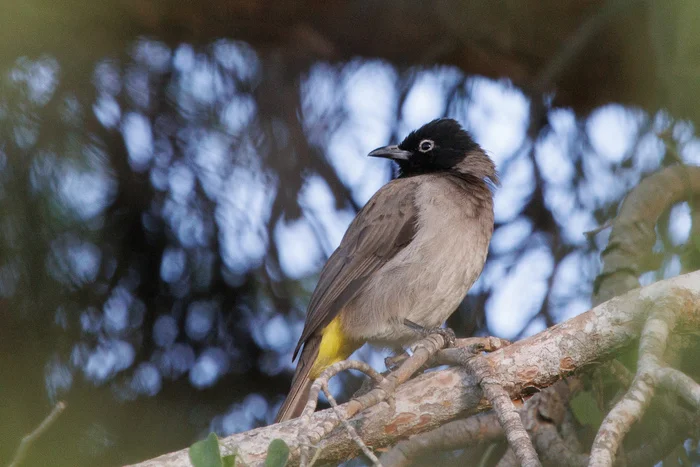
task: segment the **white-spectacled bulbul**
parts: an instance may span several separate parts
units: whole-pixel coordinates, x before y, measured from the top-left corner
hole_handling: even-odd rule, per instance
[[[345,359],[366,342],[383,347],[398,349],[419,339],[421,335],[404,323],[406,319],[427,329],[439,327],[456,309],[483,269],[494,225],[493,198],[490,184],[498,184],[494,163],[454,119],[437,119],[412,132],[397,146],[386,146],[370,152],[369,156],[393,159],[398,165],[398,177],[381,188],[359,212],[350,225],[340,244],[324,266],[309,305],[304,328],[293,357],[303,348],[293,379],[291,389],[276,418],[277,422],[297,417],[305,406],[311,383],[329,365]]]

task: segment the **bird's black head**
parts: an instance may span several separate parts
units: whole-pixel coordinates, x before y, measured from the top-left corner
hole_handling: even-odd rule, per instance
[[[412,132],[397,146],[386,146],[372,151],[368,156],[389,158],[395,161],[399,167],[399,176],[403,177],[438,172],[455,172],[459,174],[473,175],[481,179],[488,178],[497,184],[495,167],[492,161],[481,148],[461,126],[458,122],[452,119],[443,118],[434,120],[426,124],[419,129]]]

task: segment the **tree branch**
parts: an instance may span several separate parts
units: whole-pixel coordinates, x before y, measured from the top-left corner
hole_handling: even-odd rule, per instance
[[[54,407],[47,417],[30,433],[24,437],[22,439],[13,459],[7,467],[18,467],[24,460],[32,444],[45,432],[46,432],[66,408],[66,403],[60,400]]]
[[[657,172],[642,180],[639,184],[625,199],[620,208],[617,216],[614,220],[607,247],[602,253],[603,269],[595,282],[593,303],[597,304],[639,286],[638,276],[647,269],[645,265],[656,241],[655,228],[657,221],[661,214],[675,204],[688,198],[689,193],[700,193],[700,167],[688,166],[672,166]]]
[[[684,310],[677,315],[677,325],[689,330],[700,330],[700,307],[697,299],[687,300],[688,294],[700,295],[700,271],[652,284],[607,301],[589,311],[531,337],[489,354],[484,357],[498,374],[510,398],[520,398],[546,387],[566,376],[611,358],[617,351],[632,344],[641,334],[649,313],[647,304],[682,293]],[[423,374],[398,387],[394,407],[385,402],[375,405],[350,421],[366,444],[374,449],[394,444],[401,438],[431,430],[447,422],[485,410],[490,405],[483,397],[475,377],[463,368],[450,368]],[[238,458],[248,465],[261,465],[264,461],[268,444],[275,438],[282,438],[290,447],[290,465],[298,464],[301,450],[298,441],[298,433],[337,421],[332,409],[312,414],[307,423],[298,419],[233,435],[221,440],[222,450],[227,453],[237,452]],[[342,427],[337,427],[318,443],[321,453],[318,461],[335,463],[357,456],[359,449]],[[142,467],[188,466],[187,449],[137,464]],[[352,410],[356,410],[357,402],[352,401],[337,408],[346,416]]]
[[[669,336],[675,325],[677,314],[684,311],[686,307],[681,292],[660,300],[653,304],[652,313],[645,323],[640,340],[640,354],[637,371],[630,387],[622,398],[606,416],[598,432],[592,447],[590,465],[595,467],[612,466],[625,434],[630,430],[634,423],[640,420],[651,402],[657,383],[657,371],[660,367]]]
[[[501,380],[486,358],[478,355],[469,359],[466,365],[475,375],[484,395],[492,406],[505,433],[506,438],[520,465],[524,467],[540,467],[541,465],[534,447],[518,413],[511,399],[503,387]]]

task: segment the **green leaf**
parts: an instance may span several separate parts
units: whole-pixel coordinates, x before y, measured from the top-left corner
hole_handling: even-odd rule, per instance
[[[281,439],[274,439],[269,445],[265,462],[265,467],[282,467],[286,466],[289,456],[289,446]]]
[[[599,409],[595,399],[590,391],[585,391],[583,392],[579,392],[570,402],[570,406],[575,417],[583,425],[590,425],[596,427],[602,423],[603,419],[603,414]]]
[[[222,457],[222,461],[223,467],[235,467],[235,464],[236,458],[235,454],[233,454]]]
[[[700,235],[692,235],[692,243],[694,246],[696,250],[700,251]]]
[[[191,462],[194,467],[224,467],[224,465],[220,453],[218,439],[215,433],[210,433],[206,439],[194,443],[189,449],[189,455]]]

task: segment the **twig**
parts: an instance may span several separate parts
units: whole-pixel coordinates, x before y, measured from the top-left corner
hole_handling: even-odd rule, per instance
[[[633,378],[630,371],[618,360],[614,359],[609,362],[609,364],[607,368],[610,374],[616,379],[619,384],[625,388],[628,388],[632,382]]]
[[[494,370],[486,359],[479,355],[473,356],[465,361],[466,366],[471,369],[479,382],[485,397],[491,404],[505,433],[506,438],[520,465],[524,467],[537,467],[541,465],[534,447],[518,413],[511,399],[496,376]]]
[[[309,417],[316,409],[318,397],[324,385],[328,384],[329,380],[340,372],[352,369],[360,371],[366,374],[379,384],[383,384],[386,378],[367,364],[363,362],[354,360],[343,360],[328,367],[314,382],[311,387],[307,403],[300,417]]]
[[[351,418],[361,411],[378,404],[392,397],[397,387],[408,379],[421,368],[442,348],[446,345],[444,336],[440,334],[431,334],[417,343],[414,347],[413,355],[402,363],[398,368],[385,377],[363,362],[348,360],[339,362],[324,370],[312,385],[307,404],[301,415],[303,431],[299,435],[301,450],[300,464],[305,467],[308,463],[310,447],[315,445],[343,421]],[[335,413],[340,415],[331,423],[313,426],[310,421],[317,404],[318,395],[323,386],[328,384],[329,380],[338,373],[348,369],[355,369],[363,372],[376,381],[378,387],[367,393],[353,399],[345,405],[344,414],[339,407]]]
[[[613,224],[612,220],[609,220],[597,227],[588,231],[583,232],[583,234],[587,237],[592,237],[596,235],[602,231],[612,226]]]
[[[23,437],[13,459],[10,463],[8,467],[17,467],[22,463],[28,452],[32,444],[50,427],[66,408],[66,403],[60,400],[53,408],[47,417],[29,434]]]
[[[319,392],[327,386],[330,379],[342,371],[353,369],[360,371],[371,377],[381,387],[386,385],[386,380],[382,375],[367,364],[363,362],[352,360],[345,360],[336,363],[327,368],[314,382],[311,387],[307,404],[299,418],[303,420],[302,428],[311,426],[310,420],[316,408],[318,399]],[[336,404],[335,412],[337,416],[337,422],[333,424],[327,424],[316,427],[316,430],[310,429],[305,429],[299,434],[301,450],[300,463],[301,467],[312,465],[314,459],[318,458],[318,450],[313,457],[312,462],[308,462],[309,456],[309,450],[314,446],[339,423],[347,419],[339,411]]]
[[[490,336],[488,337],[476,337],[455,339],[454,347],[440,350],[436,355],[432,363],[435,365],[464,365],[464,352],[467,351],[469,355],[475,355],[480,351],[493,352],[502,349],[511,344],[511,342],[505,339]]]
[[[323,391],[327,398],[333,410],[338,418],[343,424],[348,432],[348,433],[353,440],[363,452],[372,462],[375,467],[383,467],[382,464],[372,451],[367,446],[359,436],[354,428],[338,409],[338,405],[328,388],[327,384],[323,384]]]

